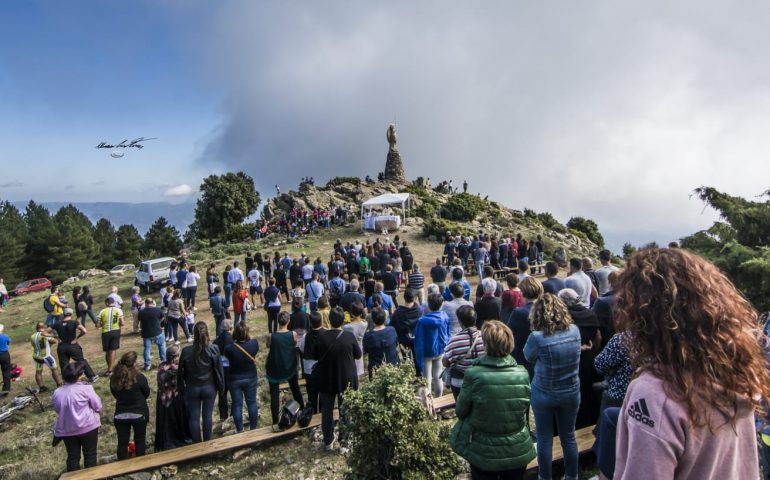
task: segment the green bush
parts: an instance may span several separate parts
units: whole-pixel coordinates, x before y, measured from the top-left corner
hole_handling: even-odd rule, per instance
[[[604,241],[603,237],[599,231],[598,225],[592,220],[581,217],[571,217],[566,225],[569,229],[579,231],[585,234],[586,237],[600,247],[604,247]]]
[[[553,215],[549,212],[542,212],[536,215],[541,224],[546,227],[552,229],[557,225],[561,225],[560,224]]]
[[[425,236],[429,236],[433,235],[440,239],[443,238],[447,231],[465,236],[472,235],[472,230],[466,226],[452,221],[436,217],[430,217],[425,219],[423,227],[423,233]]]
[[[454,195],[442,206],[442,216],[448,219],[465,222],[471,221],[488,206],[486,202],[476,196],[465,193]]]
[[[356,391],[348,391],[345,396],[345,415],[349,421],[341,423],[343,436],[350,444],[350,452],[347,461],[350,470],[346,478],[353,480],[381,478],[397,480],[426,479],[443,479],[456,478],[463,470],[459,457],[453,453],[448,442],[449,434],[439,423],[428,420],[425,409],[415,397],[413,368],[407,363],[405,367],[384,366],[377,369],[372,380]]]
[[[333,178],[327,183],[327,187],[336,186],[346,183],[351,183],[355,185],[360,185],[362,180],[358,177],[348,176],[339,176]]]

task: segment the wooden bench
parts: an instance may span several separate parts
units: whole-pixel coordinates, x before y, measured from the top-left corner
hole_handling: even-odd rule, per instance
[[[595,439],[593,432],[594,426],[589,426],[576,431],[576,441],[579,455],[590,451],[594,443]],[[558,437],[554,437],[553,439],[552,462],[555,463],[563,460],[563,451]],[[528,472],[537,469],[538,465],[537,457],[527,465]]]
[[[321,422],[321,415],[316,413],[307,427],[303,428],[296,426],[280,432],[273,432],[272,427],[265,427],[161,452],[110,463],[63,474],[59,480],[94,480],[126,475],[130,473],[150,470],[164,466],[241,448],[257,446],[275,440],[289,438],[309,429],[320,426]],[[338,413],[335,409],[334,418],[338,419]]]

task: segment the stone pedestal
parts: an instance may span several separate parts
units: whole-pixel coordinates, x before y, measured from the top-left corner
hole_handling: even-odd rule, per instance
[[[388,152],[384,174],[384,178],[389,181],[406,182],[406,179],[404,171],[403,163],[401,159],[400,154],[397,149],[392,149]]]

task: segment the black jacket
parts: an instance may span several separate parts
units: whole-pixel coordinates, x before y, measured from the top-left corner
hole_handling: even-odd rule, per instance
[[[391,319],[391,324],[395,329],[398,336],[399,343],[409,345],[413,344],[414,333],[417,322],[423,313],[419,305],[415,303],[412,307],[407,307],[403,305],[398,306]]]
[[[313,382],[317,390],[322,393],[333,394],[342,394],[349,386],[354,389],[358,389],[358,378],[355,360],[362,358],[362,352],[353,334],[349,332],[336,329],[331,329],[322,332],[315,343],[311,345],[310,354],[311,358],[317,358],[318,362],[313,369]]]
[[[110,384],[110,390],[113,396],[116,400],[115,409],[115,415],[123,413],[135,413],[143,415],[145,419],[149,419],[149,410],[147,400],[151,392],[147,378],[142,373],[137,373],[134,385],[128,390],[123,389],[117,390]]]
[[[180,390],[184,390],[186,386],[197,386],[212,383],[219,393],[223,392],[225,386],[224,375],[219,349],[215,344],[210,344],[200,356],[196,354],[194,345],[188,346],[183,349],[180,355],[178,381]]]

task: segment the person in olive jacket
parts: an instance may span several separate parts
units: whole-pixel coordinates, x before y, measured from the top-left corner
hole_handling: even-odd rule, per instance
[[[465,373],[463,386],[456,404],[457,422],[451,431],[451,444],[454,451],[471,463],[471,479],[523,479],[527,465],[536,455],[525,416],[530,404],[530,387],[528,372],[510,356],[514,341],[512,333],[501,321],[489,320],[482,326],[482,338],[487,355],[477,359]],[[483,403],[475,403],[483,398]]]

